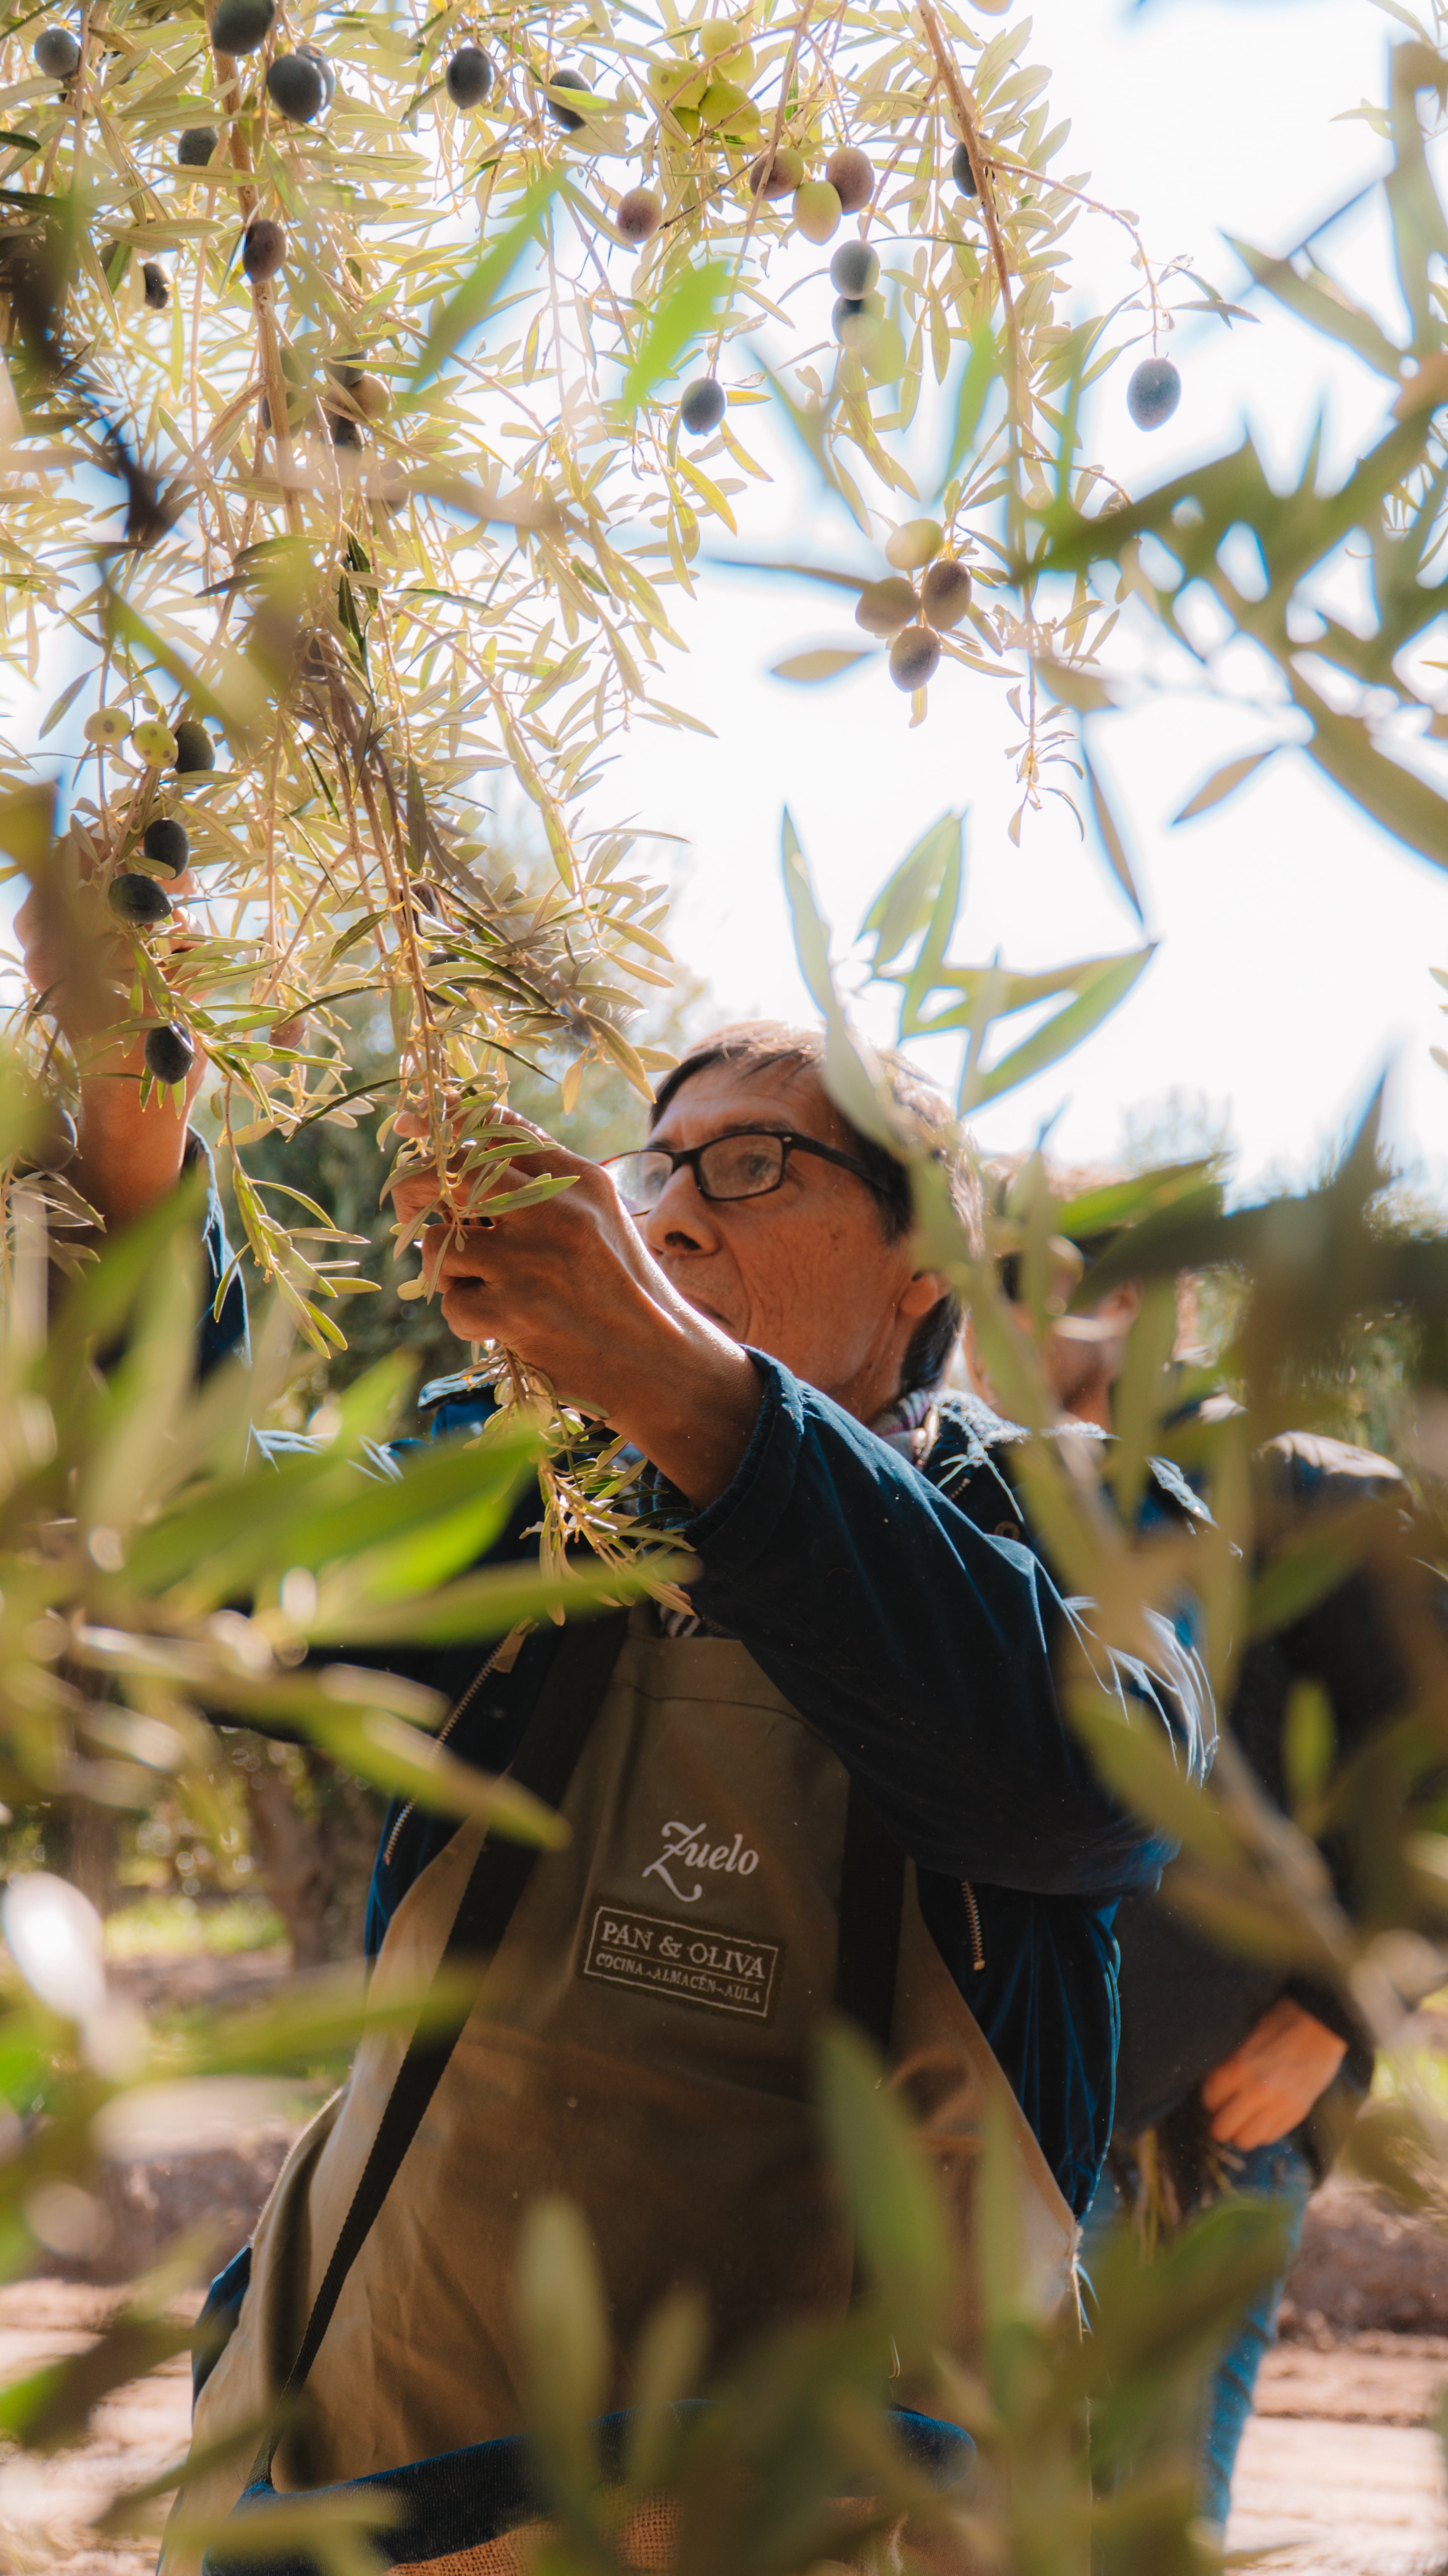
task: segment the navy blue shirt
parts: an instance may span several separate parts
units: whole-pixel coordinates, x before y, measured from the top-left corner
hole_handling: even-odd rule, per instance
[[[727,1492],[679,1529],[701,1564],[690,1597],[701,1616],[742,1642],[777,1688],[838,1755],[917,1868],[922,1911],[942,1956],[1007,2075],[1068,2201],[1079,2214],[1089,2199],[1111,2129],[1118,2022],[1113,1912],[1125,1891],[1153,1886],[1170,1848],[1104,1790],[1062,1713],[1053,1675],[1053,1652],[1082,1607],[1065,1603],[1017,1524],[1009,1537],[996,1528],[1009,1497],[978,1432],[986,1414],[967,1398],[944,1400],[939,1435],[923,1469],[768,1356],[753,1352],[764,1394],[749,1448]],[[457,1757],[495,1771],[511,1760],[557,1646],[556,1629],[531,1633],[508,1674],[489,1674],[448,1732]],[[1207,1716],[1196,1670],[1162,1623],[1164,1685],[1144,1666],[1114,1656],[1117,1686],[1170,1732],[1185,1768],[1203,1768]],[[375,1956],[399,1900],[456,1829],[452,1820],[394,1806],[387,1816],[369,1898],[367,1948]],[[487,1644],[349,1656],[413,1676],[456,1704],[489,1659]],[[460,1394],[439,1408],[433,1436],[468,1435],[491,1407],[488,1396]],[[493,1562],[532,1554],[537,1497],[528,1495],[490,1555]]]
[[[775,1684],[853,1773],[917,1868],[922,1911],[944,1960],[1011,2082],[1067,2199],[1079,2215],[1090,2196],[1110,2132],[1118,2026],[1113,1911],[1123,1892],[1153,1885],[1170,1849],[1101,1788],[1058,1705],[1051,1650],[1072,1617],[1029,1544],[994,1528],[1010,1499],[973,1428],[970,1399],[945,1398],[939,1436],[923,1470],[770,1358],[754,1352],[765,1394],[750,1446],[728,1492],[680,1529],[702,1567],[689,1592],[695,1610],[743,1643]],[[557,1647],[556,1630],[533,1632],[509,1674],[488,1674],[448,1733],[451,1751],[490,1770],[510,1761]],[[374,1956],[400,1898],[455,1829],[450,1820],[397,1806],[389,1812],[369,1902],[367,1945]],[[1119,1687],[1171,1729],[1184,1764],[1203,1768],[1205,1701],[1189,1655],[1178,1654],[1175,1691],[1126,1658],[1115,1657]],[[389,1656],[388,1663],[458,1701],[488,1660],[486,1646]],[[490,1406],[485,1394],[440,1407],[439,1435],[475,1430]],[[525,1554],[538,1503],[529,1495],[494,1555]]]

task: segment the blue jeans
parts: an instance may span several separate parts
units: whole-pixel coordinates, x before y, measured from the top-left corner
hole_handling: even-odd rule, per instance
[[[1313,2170],[1289,2138],[1255,2148],[1222,2150],[1235,2190],[1281,2202],[1288,2220],[1283,2273],[1261,2291],[1241,2319],[1237,2331],[1207,2384],[1199,2456],[1200,2510],[1204,2519],[1220,2528],[1226,2526],[1236,2457],[1252,2405],[1261,2358],[1272,2342],[1285,2275],[1300,2238],[1305,2211],[1314,2183]],[[1089,2277],[1091,2256],[1122,2213],[1110,2173],[1104,2170],[1083,2221],[1082,2264]]]

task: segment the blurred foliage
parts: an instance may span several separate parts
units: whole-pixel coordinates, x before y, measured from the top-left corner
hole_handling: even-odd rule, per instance
[[[1325,469],[1320,416],[1289,486],[1276,488],[1249,433],[1233,451],[1204,459],[1137,501],[1076,504],[1062,486],[1035,518],[1016,569],[1046,583],[1103,571],[1111,591],[1123,580],[1159,629],[1184,651],[1203,691],[1241,697],[1230,676],[1234,647],[1254,647],[1260,677],[1251,697],[1266,739],[1216,770],[1180,808],[1180,825],[1241,791],[1267,763],[1293,746],[1388,835],[1439,866],[1448,866],[1448,802],[1437,744],[1448,730],[1441,651],[1448,472],[1448,297],[1439,264],[1448,253],[1448,223],[1429,148],[1448,127],[1448,16],[1435,1],[1421,18],[1398,0],[1381,0],[1399,38],[1389,49],[1389,103],[1360,110],[1392,155],[1382,187],[1394,282],[1375,308],[1351,295],[1313,247],[1332,217],[1284,256],[1233,243],[1258,289],[1363,365],[1382,383],[1380,431],[1342,473]],[[1074,699],[1087,723],[1125,696],[1124,688],[1091,674]]]
[[[299,1190],[322,1210],[329,1224],[357,1242],[358,1276],[374,1281],[377,1292],[354,1307],[345,1349],[328,1353],[293,1381],[283,1418],[299,1427],[328,1389],[338,1390],[391,1350],[402,1348],[415,1358],[419,1383],[456,1371],[467,1358],[432,1301],[401,1297],[392,1207],[381,1198],[391,1159],[380,1132],[385,1112],[356,1107],[344,1117],[316,1120],[288,1134],[273,1130],[245,1158],[253,1180]],[[619,1067],[594,1063],[587,1068],[565,1123],[571,1150],[600,1159],[640,1141],[646,1113],[637,1093]],[[545,1045],[524,1061],[515,1057],[509,1072],[509,1106],[532,1124],[556,1131],[569,1059]],[[386,1017],[359,1000],[341,1012],[349,1086],[369,1094],[379,1086],[394,1055]],[[642,1017],[647,1041],[672,1057],[682,1051],[706,1001],[705,980],[680,968]],[[509,836],[510,863],[519,881],[539,889],[544,861],[516,836]],[[222,1153],[217,1166],[230,1234],[243,1242],[228,1156]],[[253,1297],[262,1280],[249,1259],[241,1272]]]
[[[65,635],[64,685],[39,728],[76,774],[54,853],[9,852],[94,931],[118,877],[159,867],[144,842],[155,821],[184,827],[199,882],[185,926],[131,927],[120,1014],[132,1032],[178,1026],[209,1055],[249,1253],[317,1349],[340,1346],[338,1310],[370,1287],[245,1156],[263,1138],[348,1113],[347,1003],[366,993],[387,1013],[392,1051],[368,1071],[380,1107],[420,1109],[437,1143],[458,1099],[496,1100],[518,1050],[559,1054],[566,1116],[587,1063],[616,1067],[643,1097],[659,1055],[633,1023],[669,966],[639,828],[594,820],[610,739],[638,723],[708,730],[656,692],[708,519],[732,534],[762,466],[744,443],[750,409],[766,402],[899,579],[915,655],[1011,688],[1023,809],[1075,780],[1045,662],[1084,668],[1115,622],[1081,584],[1056,610],[1011,572],[1012,532],[1059,487],[1084,506],[1103,478],[1077,451],[1076,397],[1128,342],[1169,332],[1173,297],[1225,309],[1183,271],[1154,268],[1135,224],[1054,168],[1067,143],[1022,18],[991,28],[934,0],[864,12],[754,0],[742,17],[684,22],[670,0],[610,23],[596,8],[522,8],[486,21],[486,96],[459,109],[446,74],[471,22],[449,7],[420,26],[333,13],[319,26],[326,97],[310,119],[282,112],[273,75],[311,20],[299,12],[239,59],[213,47],[205,18],[119,0],[72,38],[24,13],[3,27],[0,278],[10,356],[0,435],[5,526],[0,651],[33,681],[47,636]],[[825,167],[843,147],[856,157],[844,189],[882,277],[841,339],[819,339],[832,292],[812,262],[843,216]],[[1077,316],[1068,241],[1083,211],[1118,228],[1127,290],[1113,314]],[[529,803],[551,862],[547,884],[523,887],[499,858],[486,797],[502,777]],[[723,368],[728,407],[706,434],[683,422],[677,379]],[[933,627],[910,578],[940,555],[963,566],[968,590]],[[59,1042],[42,1015],[35,1039],[51,1079],[73,1088],[90,1042]],[[937,459],[923,495],[904,461],[927,384]],[[620,205],[645,180],[651,228],[631,243]],[[16,753],[0,781],[22,788],[34,773]]]
[[[335,1346],[324,1309],[347,1280],[289,1242],[243,1158],[328,1131],[345,1140],[332,1221],[380,1143],[353,1084],[353,1001],[382,994],[397,1055],[366,1062],[364,1097],[493,1098],[510,1050],[554,1049],[570,1116],[590,1054],[642,1085],[648,1064],[626,1035],[641,957],[659,971],[655,893],[626,875],[627,835],[586,837],[577,819],[589,765],[665,629],[653,583],[689,584],[700,507],[728,519],[722,458],[749,468],[727,412],[717,446],[685,452],[661,388],[685,348],[779,318],[761,280],[787,219],[742,182],[760,150],[865,139],[882,228],[921,238],[908,274],[891,274],[882,382],[918,390],[928,358],[957,396],[938,536],[969,555],[987,604],[947,655],[994,675],[1027,663],[1018,753],[1025,803],[1047,792],[1046,768],[1076,776],[1066,709],[1090,725],[1111,688],[1090,668],[1116,607],[1091,576],[1106,561],[1171,633],[1192,648],[1187,592],[1200,583],[1280,673],[1312,758],[1407,844],[1442,862],[1448,800],[1374,738],[1382,696],[1335,706],[1324,676],[1426,705],[1417,657],[1436,618],[1447,234],[1427,170],[1419,101],[1448,94],[1420,29],[1394,57],[1387,194],[1412,348],[1291,261],[1263,264],[1263,284],[1332,335],[1347,336],[1398,391],[1393,424],[1337,491],[1274,492],[1249,449],[1091,516],[1074,407],[1106,338],[1060,322],[1058,246],[1075,196],[1042,176],[1049,133],[1021,31],[983,38],[952,16],[781,17],[762,0],[739,43],[751,64],[722,100],[670,18],[607,34],[595,16],[499,31],[479,161],[434,81],[461,22],[403,40],[383,20],[340,22],[330,122],[282,132],[195,21],[87,21],[75,90],[56,107],[51,82],[17,80],[33,139],[10,140],[15,331],[7,539],[20,567],[16,635],[44,613],[96,619],[108,704],[198,712],[226,732],[231,768],[166,782],[98,748],[93,803],[80,800],[59,844],[34,799],[6,807],[7,849],[63,910],[83,953],[94,900],[159,801],[193,821],[213,918],[184,950],[133,942],[135,1023],[184,1017],[205,1038],[221,1078],[218,1110],[257,1267],[274,1280],[252,1371],[192,1384],[194,1201],[180,1200],[82,1264],[47,1335],[46,1245],[61,1252],[83,1212],[33,1150],[46,1113],[34,1056],[6,1067],[5,1338],[0,1346],[0,1790],[25,1799],[144,1812],[159,1786],[220,1835],[220,1788],[203,1712],[296,1739],[300,1813],[315,1761],[546,1842],[557,1822],[429,1735],[442,1711],[363,1657],[585,1607],[670,1571],[598,1531],[596,1569],[475,1571],[524,1478],[549,1475],[544,1428],[525,1408],[480,1440],[409,1455],[393,1476],[378,1448],[404,1399],[404,1355],[389,1351],[338,1391],[323,1438],[268,1462],[249,1435],[294,1385],[291,1345]],[[1441,1227],[1392,1199],[1373,1105],[1315,1187],[1226,1210],[1209,1154],[1177,1156],[1106,1192],[1131,1237],[1083,1273],[1075,1302],[1129,1273],[1155,1284],[1132,1336],[1116,1402],[1120,1436],[1094,1473],[1062,1439],[1022,1444],[1018,1474],[1035,1527],[1097,1636],[1148,1663],[1189,1591],[1201,1607],[1202,1657],[1220,1706],[1245,1639],[1272,1632],[1357,1569],[1382,1593],[1403,1667],[1402,1703],[1364,1751],[1339,1764],[1330,1727],[1298,1730],[1294,1815],[1279,1812],[1227,1742],[1205,1784],[1133,1715],[1081,1633],[1061,1674],[1069,1711],[1106,1780],[1182,1848],[1176,1888],[1198,1918],[1247,1950],[1309,1970],[1386,2040],[1444,1978],[1448,1911],[1448,1256]],[[1226,2202],[1144,2266],[1124,2241],[1100,2268],[1094,2331],[1034,2305],[1003,2121],[982,2141],[978,2351],[940,2351],[956,2253],[935,2190],[881,2068],[836,2032],[819,2069],[864,2296],[835,2324],[796,2324],[712,2387],[701,2374],[704,2330],[686,2301],[656,2318],[637,2357],[632,2424],[617,2474],[597,2451],[602,2295],[577,2213],[533,2211],[519,2277],[537,2451],[558,2523],[547,2564],[568,2576],[622,2576],[630,2512],[667,2493],[693,2576],[793,2576],[907,2523],[957,2564],[1007,2576],[1156,2576],[1217,2563],[1197,2529],[1191,2476],[1197,2392],[1243,2305],[1281,2258],[1275,2213]],[[1151,955],[1143,946],[1030,974],[954,958],[964,873],[961,818],[947,815],[906,854],[838,973],[805,858],[786,822],[785,877],[806,976],[830,1032],[828,1077],[841,1106],[913,1164],[923,1252],[969,1300],[986,1364],[1011,1414],[1038,1434],[1055,1428],[1034,1341],[998,1293],[998,1257],[1019,1263],[1038,1325],[1053,1297],[1063,1210],[1039,1155],[977,1241],[900,1127],[847,993],[871,978],[896,994],[901,1037],[955,1033],[961,1120],[1064,1060],[1129,994]],[[259,2010],[152,2030],[108,1982],[98,1918],[60,1877],[17,1873],[6,1893],[0,2267],[29,2257],[56,2190],[166,2119],[181,2136],[190,2089],[322,2062],[355,2034],[360,1988],[336,1976]],[[1345,1371],[1379,1336],[1415,1481],[1316,1527],[1275,1511],[1254,1461],[1283,1427],[1337,1426]],[[185,2334],[166,2320],[175,2271],[143,2283],[91,2352],[31,2374],[3,2396],[3,2430],[43,2451],[74,2438],[98,2399]],[[870,363],[847,350],[815,384],[768,376],[828,484],[849,496],[861,459],[897,493],[904,390],[871,409]],[[130,561],[46,552],[37,497],[73,516],[72,484],[42,474],[61,432],[93,465],[193,475],[197,519],[129,482]],[[1352,2146],[1357,2165],[1448,2224],[1448,2143],[1433,2104],[1375,2104]],[[1223,1361],[1239,1404],[1184,1411],[1170,1354],[1170,1285],[1184,1267],[1236,1282]],[[604,281],[614,193],[598,170],[635,114],[670,217],[622,299]],[[465,782],[506,761],[533,797],[557,874],[542,894],[497,873]],[[159,366],[76,213],[169,257],[188,288]],[[211,209],[283,206],[292,227],[285,304],[225,279],[233,227]],[[278,2499],[269,2541],[346,2576],[371,2563],[358,2514]],[[906,2454],[889,2411],[900,2385],[976,2442],[965,2485],[932,2486]],[[325,368],[360,347],[393,380],[392,428],[368,417],[359,465],[318,414],[351,417]],[[1141,1531],[1136,1511],[1148,1459],[1169,1455],[1193,1478],[1205,1515]],[[215,172],[176,184],[155,150],[182,117],[214,114],[227,134]],[[1371,620],[1316,606],[1311,583],[1351,538],[1373,572]],[[1362,1903],[1336,1902],[1315,1836],[1351,1836]],[[549,77],[576,52],[583,125],[549,133]],[[961,212],[941,185],[957,134],[985,187]],[[1119,883],[1138,899],[1099,779],[1086,792]],[[1260,597],[1223,568],[1233,529],[1254,532]],[[113,2515],[144,2526],[179,2464]],[[97,384],[128,395],[109,443],[97,431]],[[606,1453],[606,1496],[627,1514],[627,1464]],[[589,1425],[548,1426],[598,1465]]]

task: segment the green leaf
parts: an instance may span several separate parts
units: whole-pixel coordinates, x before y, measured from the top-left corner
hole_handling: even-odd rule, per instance
[[[876,934],[872,971],[878,977],[916,934],[928,928],[938,905],[941,889],[953,859],[963,867],[964,817],[950,812],[933,824],[895,869],[873,901],[860,927],[860,939]]]
[[[1096,670],[1060,662],[1046,653],[1036,657],[1035,666],[1046,687],[1059,702],[1082,714],[1096,713],[1110,708],[1117,703],[1112,689]]]
[[[571,1837],[566,1823],[531,1793],[505,1776],[493,1776],[460,1759],[404,1720],[381,1710],[349,1712],[338,1706],[333,1717],[315,1710],[306,1731],[347,1769],[391,1797],[405,1799],[426,1810],[478,1822],[508,1838],[549,1850],[562,1848]],[[335,1697],[341,1698],[348,1686],[347,1667],[332,1666],[321,1682],[335,1681]]]
[[[1275,743],[1255,752],[1236,758],[1216,771],[1173,818],[1174,826],[1190,821],[1222,801],[1284,746]]]
[[[1082,755],[1092,814],[1112,871],[1139,921],[1144,920],[1143,909],[1121,833],[1096,769],[1083,744]]]
[[[943,493],[958,471],[974,441],[992,384],[1003,373],[993,334],[988,323],[980,322],[971,331],[968,356],[959,381],[954,419],[937,490]]]
[[[782,870],[801,973],[816,1008],[826,1017],[838,1008],[829,959],[829,936],[815,899],[802,849],[788,809],[782,816]]]
[[[1241,1866],[1240,1845],[1206,1790],[1194,1784],[1180,1767],[1169,1740],[1159,1727],[1124,1719],[1118,1703],[1072,1692],[1068,1711],[1073,1727],[1084,1737],[1097,1769],[1108,1787],[1157,1829],[1199,1860],[1230,1873]]]
[[[948,2296],[952,2271],[949,2239],[937,2191],[912,2137],[904,2112],[889,2087],[883,2062],[861,2033],[838,2021],[827,2029],[819,2051],[819,2086],[831,2156],[842,2178],[861,2263],[902,2349],[923,2350],[935,2338]]]
[[[516,2305],[529,2395],[528,2427],[560,2506],[581,2506],[598,2477],[593,2421],[603,2410],[608,2386],[610,2345],[603,2284],[592,2240],[582,2215],[573,2203],[556,2196],[536,2200],[523,2217],[519,2244]]]
[[[1302,1818],[1312,1810],[1327,1785],[1335,1757],[1336,1735],[1332,1704],[1321,1682],[1301,1676],[1293,1682],[1288,1698],[1283,1737],[1283,1772],[1294,1815]]]
[[[888,1097],[873,1058],[853,1034],[835,989],[829,957],[829,934],[817,904],[793,822],[786,809],[782,819],[782,869],[801,970],[807,987],[826,1021],[825,1084],[833,1099],[855,1126],[904,1160],[906,1156],[887,1105]]]
[[[1073,999],[991,1069],[975,1078],[971,1106],[998,1098],[1069,1053],[1111,1014],[1132,988],[1156,952],[1154,941],[1141,949],[1068,970],[1063,978],[1076,991]]]
[[[460,1577],[450,1585],[415,1600],[359,1602],[339,1583],[334,1609],[328,1586],[321,1587],[321,1609],[307,1631],[311,1643],[351,1646],[421,1642],[437,1645],[504,1635],[526,1621],[587,1613],[643,1596],[652,1582],[687,1582],[694,1560],[679,1554],[624,1566],[593,1565],[560,1577],[533,1567],[502,1567]]]
[[[686,350],[713,327],[717,311],[728,295],[732,272],[729,263],[715,258],[685,270],[655,309],[622,382],[614,407],[620,419],[631,420],[660,384],[675,374]]]
[[[838,647],[820,647],[789,657],[771,667],[771,675],[796,684],[814,684],[834,678],[864,661],[877,658],[873,650]]]
[[[1354,1567],[1354,1551],[1341,1535],[1309,1533],[1277,1554],[1252,1586],[1248,1611],[1250,1635],[1260,1638],[1293,1623],[1345,1580]]]
[[[109,2327],[86,2352],[46,2365],[0,2392],[0,2431],[30,2451],[49,2455],[83,2438],[93,2409],[115,2390],[149,2373],[165,2360],[191,2347],[193,2329],[142,2317],[123,2317]]]
[[[240,655],[230,654],[228,683],[224,697],[201,677],[185,655],[107,584],[101,594],[101,626],[108,645],[128,644],[168,676],[185,697],[194,714],[211,717],[231,735],[244,740],[247,727],[260,710],[262,699],[259,683],[250,665]]]
[[[43,739],[50,733],[94,675],[93,670],[87,670],[69,684],[50,708],[39,728],[38,738]]]
[[[1301,279],[1289,261],[1257,250],[1240,239],[1227,234],[1226,239],[1258,284],[1312,328],[1348,347],[1378,373],[1396,382],[1401,372],[1402,352],[1390,341],[1377,323],[1324,278],[1319,282]]]
[[[1309,756],[1349,798],[1391,834],[1441,867],[1448,867],[1448,801],[1420,777],[1378,750],[1363,719],[1333,711],[1290,662],[1283,669],[1295,702],[1313,719],[1313,736],[1306,748]]]
[[[446,359],[486,319],[530,244],[542,238],[544,219],[562,174],[556,164],[526,190],[511,221],[492,239],[472,271],[433,319],[406,388],[403,403],[416,396],[439,372]]]

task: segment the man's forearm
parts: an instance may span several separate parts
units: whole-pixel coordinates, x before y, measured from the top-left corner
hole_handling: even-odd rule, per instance
[[[180,1176],[187,1132],[187,1113],[175,1109],[169,1096],[155,1096],[143,1107],[141,1099],[142,1075],[138,1072],[95,1075],[83,1079],[78,1127],[78,1157],[70,1177],[111,1229],[125,1226],[175,1190]]]
[[[746,1352],[700,1318],[688,1313],[676,1320],[655,1319],[649,1352],[619,1369],[609,1396],[608,1418],[699,1511],[724,1495],[743,1462],[764,1395],[758,1371]]]

